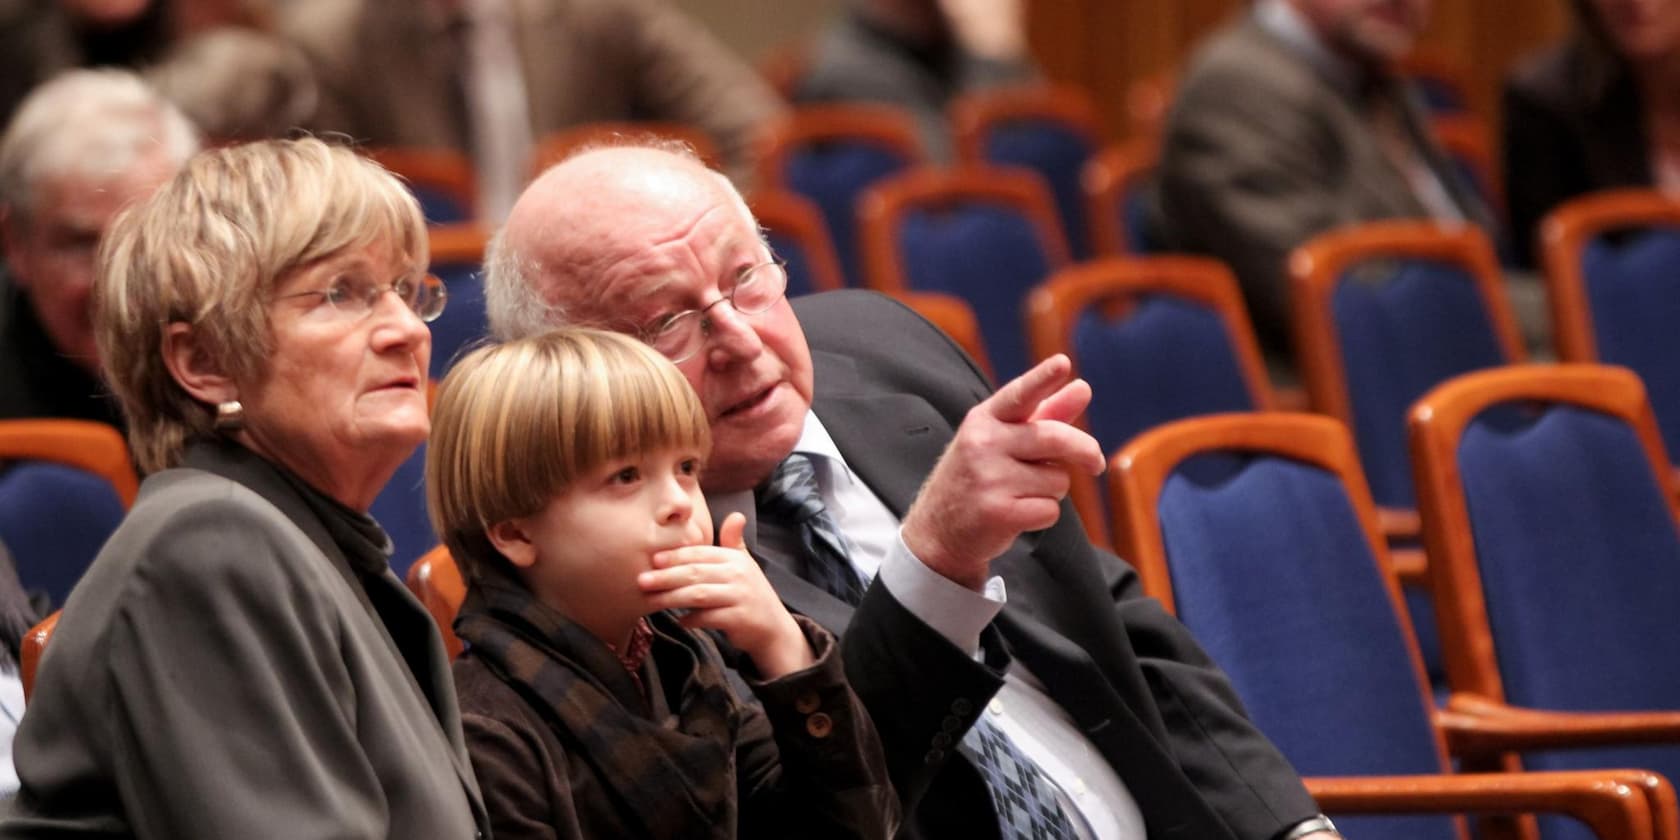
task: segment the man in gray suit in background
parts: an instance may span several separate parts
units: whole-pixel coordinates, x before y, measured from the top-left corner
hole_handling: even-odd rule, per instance
[[[1493,218],[1470,184],[1455,171],[1429,133],[1420,102],[1393,71],[1392,63],[1408,51],[1427,23],[1431,0],[1259,0],[1250,12],[1213,36],[1192,58],[1168,120],[1158,176],[1157,232],[1170,249],[1206,254],[1223,260],[1236,271],[1262,343],[1274,358],[1289,350],[1286,260],[1291,250],[1314,236],[1342,225],[1391,218],[1428,218],[1489,226]]]

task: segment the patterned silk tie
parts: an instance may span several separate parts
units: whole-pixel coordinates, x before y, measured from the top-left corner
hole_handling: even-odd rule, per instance
[[[1074,840],[1076,835],[1054,792],[1051,782],[1031,759],[1019,751],[1008,737],[982,714],[968,732],[961,746],[980,770],[990,790],[1002,838],[1006,840]]]
[[[814,467],[808,455],[796,452],[784,459],[758,493],[757,502],[760,515],[768,520],[786,525],[797,533],[804,549],[797,569],[801,577],[846,602],[855,605],[861,601],[864,589],[863,583],[851,561],[847,542],[821,498],[815,479]]]

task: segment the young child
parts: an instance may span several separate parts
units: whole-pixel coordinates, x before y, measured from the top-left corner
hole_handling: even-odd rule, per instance
[[[710,444],[709,427],[697,398],[676,368],[656,352],[629,337],[593,330],[569,329],[476,351],[459,362],[443,382],[435,407],[427,468],[429,503],[434,524],[470,584],[454,628],[468,648],[454,666],[467,746],[498,840],[528,838],[889,837],[899,816],[875,729],[845,681],[836,640],[819,626],[787,612],[742,544],[743,519],[738,513],[723,521],[716,547],[699,477]],[[734,694],[717,651],[701,629],[718,630],[752,661],[741,673],[763,708]]]

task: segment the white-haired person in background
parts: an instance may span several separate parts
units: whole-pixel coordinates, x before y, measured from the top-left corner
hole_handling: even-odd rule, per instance
[[[132,72],[106,69],[68,71],[35,90],[17,111],[0,141],[0,237],[5,261],[0,266],[0,418],[67,417],[118,424],[118,413],[102,387],[89,313],[95,249],[111,220],[127,205],[150,195],[199,149],[198,133],[184,115]]]

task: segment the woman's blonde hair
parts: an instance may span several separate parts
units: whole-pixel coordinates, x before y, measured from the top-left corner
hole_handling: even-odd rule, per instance
[[[228,375],[244,380],[260,377],[273,344],[266,305],[280,281],[294,271],[343,252],[385,241],[418,268],[428,263],[425,223],[415,199],[395,176],[353,151],[311,138],[266,141],[205,151],[189,160],[184,169],[149,198],[129,208],[116,219],[100,245],[93,300],[93,325],[106,377],[127,418],[130,443],[141,470],[150,472],[176,465],[186,441],[213,436],[214,407],[201,404],[179,386],[164,363],[163,338],[171,323],[190,324],[198,346]]]
[[[537,513],[576,480],[610,462],[665,448],[692,448],[705,455],[710,449],[710,428],[698,398],[677,368],[653,349],[625,335],[585,328],[566,328],[502,344],[481,347],[458,362],[442,382],[434,408],[426,468],[428,508],[435,529],[469,580],[476,578],[487,563],[506,562],[491,545],[484,531],[496,523]]]

